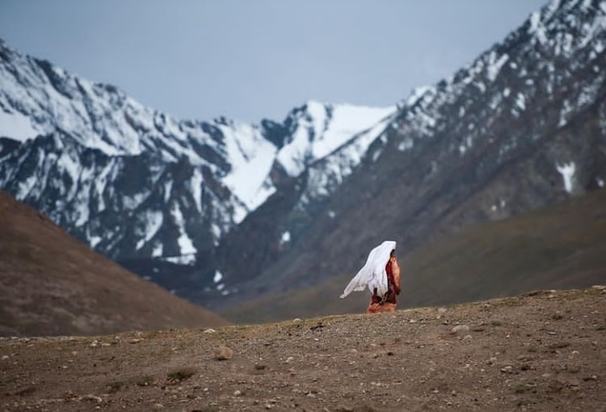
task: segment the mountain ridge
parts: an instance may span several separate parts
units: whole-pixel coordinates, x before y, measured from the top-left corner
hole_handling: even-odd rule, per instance
[[[602,67],[606,66],[606,2],[596,0],[588,2],[554,1],[535,13],[515,31],[452,76],[416,93],[369,148],[365,157],[345,180],[307,205],[302,194],[319,186],[309,176],[330,176],[330,168],[312,167],[293,184],[299,188],[296,197],[266,213],[281,224],[280,232],[289,234],[289,245],[277,254],[266,250],[280,250],[280,233],[262,234],[256,243],[260,254],[240,263],[234,252],[242,248],[242,240],[252,236],[246,225],[239,225],[226,236],[218,249],[218,268],[227,279],[234,279],[242,292],[211,304],[223,308],[251,299],[306,287],[343,272],[352,273],[363,264],[364,253],[386,238],[397,240],[400,248],[406,251],[472,223],[507,218],[603,187],[606,174],[606,79]],[[264,220],[260,209],[248,215],[247,220]]]
[[[583,288],[606,282],[606,201],[606,188],[582,196],[569,199],[557,204],[501,220],[468,225],[455,233],[427,242],[414,249],[397,253],[401,268],[402,292],[398,298],[398,306],[404,308],[453,304],[517,295],[544,288],[549,289]],[[354,274],[344,271],[310,286],[275,293],[224,307],[220,313],[234,323],[268,322],[294,318],[364,312],[369,302],[369,292],[354,293],[344,299],[337,299]]]
[[[310,101],[290,111],[282,123],[264,120],[257,124],[240,123],[221,117],[209,122],[189,120],[178,121],[165,114],[143,106],[114,86],[89,82],[43,60],[21,55],[2,41],[0,45],[0,76],[3,86],[0,90],[0,187],[48,214],[55,221],[102,253],[140,273],[141,265],[150,267],[148,275],[158,281],[162,271],[180,272],[192,277],[199,288],[209,283],[212,275],[204,271],[205,260],[221,237],[266,199],[276,188],[300,173],[305,166],[347,141],[349,135],[361,132],[394,113],[395,107],[375,108]]]
[[[128,268],[193,301],[221,306],[267,293],[311,285],[342,270],[353,271],[368,249],[385,237],[394,238],[406,250],[471,223],[506,218],[602,187],[606,179],[604,83],[606,8],[605,0],[551,1],[506,37],[459,71],[432,86],[416,89],[395,107],[377,109],[310,102],[292,110],[282,123],[264,119],[257,125],[241,124],[222,117],[212,122],[181,121],[140,106],[110,86],[91,85],[47,64],[40,64],[5,47],[1,48],[0,77],[15,87],[0,90],[1,119],[28,106],[31,118],[60,126],[73,117],[72,131],[58,126],[36,143],[2,140],[0,150],[0,186],[47,213],[74,234]],[[102,144],[114,141],[121,127],[127,128],[119,156],[87,151],[75,144],[69,152],[58,146],[61,140],[81,142],[98,132]],[[27,132],[20,117],[13,122],[17,134]],[[65,110],[65,96],[83,97]],[[26,100],[16,98],[26,89]]]

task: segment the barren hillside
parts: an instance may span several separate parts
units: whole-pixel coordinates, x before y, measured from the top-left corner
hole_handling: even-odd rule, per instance
[[[100,255],[67,234],[48,219],[31,208],[17,202],[5,193],[0,192],[0,335],[55,335],[82,334],[86,335],[138,329],[149,329],[225,325],[225,321],[218,316],[172,295],[158,286],[140,278]]]
[[[606,191],[604,189],[520,216],[500,221],[476,225],[464,228],[454,235],[443,237],[411,251],[402,248],[398,250],[403,271],[403,291],[399,299],[402,305],[410,307],[458,303],[514,295],[536,289],[581,288],[606,283]],[[363,311],[368,303],[368,293],[354,293],[344,300],[337,298],[354,273],[344,273],[310,287],[273,295],[225,308],[222,314],[235,321],[253,322]],[[359,260],[360,268],[364,260]]]
[[[130,410],[239,411],[276,410],[345,411],[460,410],[473,411],[534,410],[599,410],[606,404],[606,287],[596,287],[585,290],[533,292],[524,296],[445,307],[432,307],[399,311],[393,314],[336,316],[253,326],[229,326],[215,330],[185,329],[94,337],[0,339],[0,393],[5,410]]]

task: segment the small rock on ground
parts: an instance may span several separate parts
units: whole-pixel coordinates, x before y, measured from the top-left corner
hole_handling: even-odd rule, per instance
[[[226,346],[221,345],[217,348],[215,352],[215,359],[220,361],[232,359],[233,355],[233,350]]]
[[[470,329],[468,325],[456,325],[458,326],[454,326],[451,331],[452,334],[460,334],[464,333],[469,332]]]

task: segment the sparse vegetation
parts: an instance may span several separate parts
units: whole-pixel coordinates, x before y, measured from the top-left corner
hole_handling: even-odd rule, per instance
[[[197,369],[190,367],[183,367],[172,370],[167,373],[167,379],[172,382],[178,382],[183,381],[190,378],[197,373]]]
[[[107,392],[110,393],[115,393],[121,390],[125,385],[125,383],[121,381],[112,381],[114,382],[110,382],[106,387]]]
[[[155,380],[154,377],[146,375],[135,379],[135,384],[142,387],[149,386],[153,384]]]

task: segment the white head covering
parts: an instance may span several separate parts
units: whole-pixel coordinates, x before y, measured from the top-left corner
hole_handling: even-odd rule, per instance
[[[358,272],[354,278],[349,283],[340,297],[344,298],[353,291],[363,291],[367,285],[372,294],[375,287],[379,296],[383,296],[388,290],[387,276],[385,268],[390,256],[391,251],[396,248],[396,241],[385,241],[371,251],[364,266]]]

